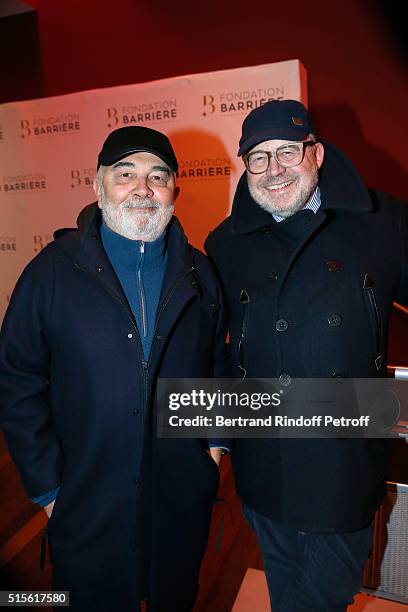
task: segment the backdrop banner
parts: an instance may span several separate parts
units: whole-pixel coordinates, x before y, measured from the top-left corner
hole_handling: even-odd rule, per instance
[[[52,239],[54,230],[63,227],[75,227],[78,213],[86,205],[95,200],[92,187],[98,153],[107,134],[117,127],[140,124],[165,132],[170,138],[179,161],[178,185],[182,189],[175,210],[192,244],[200,248],[209,232],[229,213],[232,195],[244,167],[237,154],[242,122],[249,111],[270,100],[286,98],[300,100],[307,106],[307,87],[306,70],[298,60],[166,79],[147,83],[80,92],[68,95],[0,105],[0,321],[3,316],[13,288],[23,268]]]

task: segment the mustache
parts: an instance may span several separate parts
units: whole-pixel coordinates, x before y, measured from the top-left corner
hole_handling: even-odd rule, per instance
[[[121,203],[121,208],[150,208],[148,209],[154,208],[158,209],[161,208],[161,204],[158,202],[149,198],[131,198]]]

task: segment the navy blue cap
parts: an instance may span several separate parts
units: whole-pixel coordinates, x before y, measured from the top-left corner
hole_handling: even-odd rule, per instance
[[[292,141],[302,141],[311,133],[315,133],[311,118],[307,110],[301,102],[294,100],[273,100],[252,110],[245,119],[242,126],[242,134],[239,144],[238,156],[242,156],[258,144],[265,141],[276,139]]]
[[[133,153],[145,151],[155,154],[161,159],[176,173],[178,169],[178,162],[171,144],[166,135],[160,132],[144,126],[130,126],[116,129],[108,135],[99,154],[98,159],[97,170],[101,165],[109,166],[129,155]]]

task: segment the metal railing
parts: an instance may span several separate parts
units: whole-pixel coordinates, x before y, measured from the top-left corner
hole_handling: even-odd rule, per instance
[[[397,380],[408,381],[408,367],[404,366],[398,366],[388,365],[387,370],[388,376]],[[403,438],[408,444],[408,421],[401,419],[394,426],[392,430],[394,434],[398,437]]]

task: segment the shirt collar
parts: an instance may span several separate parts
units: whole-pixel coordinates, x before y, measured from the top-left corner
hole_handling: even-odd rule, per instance
[[[307,209],[311,211],[316,214],[319,209],[321,205],[321,201],[320,190],[318,186],[317,186],[306,204],[303,208],[303,211]],[[284,221],[287,217],[282,217],[278,215],[273,214],[272,216],[276,222]]]

